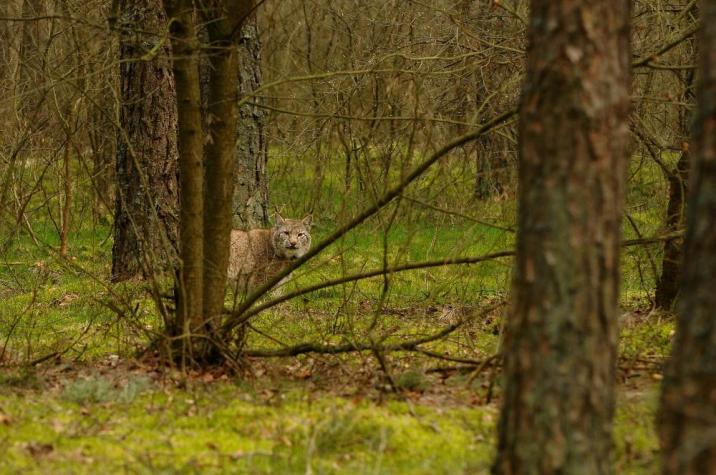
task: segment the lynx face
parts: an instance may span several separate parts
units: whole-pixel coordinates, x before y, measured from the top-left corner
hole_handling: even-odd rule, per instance
[[[274,227],[271,236],[275,254],[280,258],[289,259],[298,259],[307,253],[310,248],[311,242],[310,228],[312,221],[312,217],[310,214],[301,220],[284,219],[278,214],[276,214]]]

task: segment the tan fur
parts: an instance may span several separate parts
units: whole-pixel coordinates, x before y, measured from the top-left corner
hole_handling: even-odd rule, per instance
[[[275,220],[275,226],[271,229],[255,229],[247,231],[233,230],[231,234],[231,247],[228,273],[228,277],[235,280],[239,290],[250,290],[264,284],[290,265],[291,261],[301,257],[310,249],[311,240],[310,229],[312,219],[310,215],[302,220],[284,219],[277,214]],[[289,278],[284,278],[279,285],[285,283]]]

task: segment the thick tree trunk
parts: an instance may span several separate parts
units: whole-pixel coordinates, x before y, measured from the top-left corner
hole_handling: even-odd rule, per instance
[[[268,157],[268,149],[266,133],[266,123],[264,111],[255,105],[248,103],[239,108],[239,119],[236,146],[236,162],[234,170],[235,186],[233,201],[233,226],[238,229],[249,229],[266,226],[268,222],[268,183],[266,170]],[[253,15],[242,27],[238,50],[239,58],[238,64],[239,96],[241,98],[254,92],[261,86],[260,54],[261,48],[256,19]],[[250,98],[251,103],[260,102],[260,98]]]
[[[714,287],[716,280],[716,1],[703,1],[702,6],[702,34],[700,46],[701,83],[698,95],[698,108],[694,131],[690,191],[680,296],[677,305],[679,319],[671,357],[665,372],[659,421],[660,435],[664,459],[663,471],[667,474],[697,474],[716,473],[716,347],[716,319],[713,312],[716,307],[716,294]]]
[[[177,283],[177,313],[173,328],[168,328],[170,335],[182,335],[180,348],[182,361],[195,358],[193,335],[205,335],[205,320],[203,316],[204,212],[203,140],[198,63],[198,42],[194,24],[193,2],[189,0],[165,0],[166,12],[171,20],[170,29],[172,37],[173,65],[177,96],[180,197],[179,254],[181,263]]]
[[[618,265],[624,172],[627,154],[630,70],[629,23],[629,2],[532,0],[527,71],[520,112],[519,229],[511,314],[507,322],[503,352],[505,385],[494,474],[611,473],[611,423],[613,418],[617,327]]]
[[[117,282],[159,270],[172,269],[176,263],[176,241],[178,193],[177,184],[177,127],[176,96],[168,45],[159,46],[158,51],[153,51],[163,39],[145,32],[160,32],[167,21],[159,0],[122,0],[119,20],[117,24],[120,29],[120,124],[116,160],[117,191],[114,224],[114,241],[112,259],[112,279]],[[144,58],[149,55],[154,55],[150,61]]]

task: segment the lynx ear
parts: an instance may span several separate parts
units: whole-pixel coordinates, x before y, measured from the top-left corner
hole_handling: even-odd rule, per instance
[[[303,218],[302,223],[302,224],[308,228],[310,228],[312,223],[312,215],[310,214]]]
[[[276,212],[274,217],[274,221],[276,226],[280,226],[284,225],[285,222],[281,215],[277,212]]]

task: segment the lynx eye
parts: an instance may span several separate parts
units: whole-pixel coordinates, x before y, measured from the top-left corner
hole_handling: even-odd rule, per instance
[[[298,235],[298,237],[305,237],[305,233],[301,232],[299,232]]]

